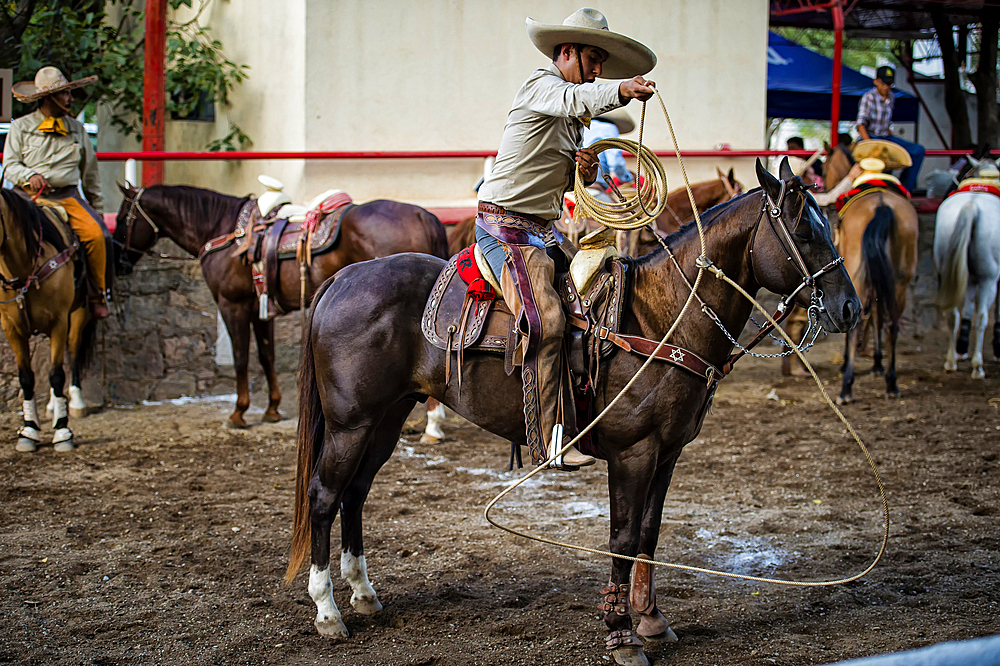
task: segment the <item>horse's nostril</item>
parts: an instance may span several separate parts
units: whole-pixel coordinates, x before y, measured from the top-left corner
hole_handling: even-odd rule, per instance
[[[853,298],[845,301],[843,308],[843,318],[845,322],[851,325],[855,323],[857,314],[859,313],[860,308]]]

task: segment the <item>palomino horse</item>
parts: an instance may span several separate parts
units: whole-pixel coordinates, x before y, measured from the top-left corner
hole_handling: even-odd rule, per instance
[[[988,192],[962,191],[948,196],[938,208],[935,227],[934,256],[939,276],[938,307],[951,316],[952,338],[946,354],[945,371],[956,371],[959,354],[965,354],[969,348],[970,333],[974,331],[971,358],[972,378],[985,379],[982,350],[989,309],[996,299],[998,282],[1000,278],[1000,197]],[[1000,359],[1000,300],[997,305],[992,344],[994,357]]]
[[[79,245],[72,245],[38,207],[11,190],[0,188],[0,227],[3,231],[0,246],[0,324],[15,355],[23,397],[23,426],[19,434],[16,451],[35,452],[41,436],[34,391],[35,377],[32,369],[29,342],[35,332],[41,333],[49,337],[51,364],[49,383],[53,393],[53,442],[55,450],[60,452],[74,450],[73,435],[68,426],[68,404],[63,392],[65,382],[64,357],[68,351],[71,361],[73,386],[79,386],[81,370],[89,359],[96,320],[91,320],[87,304],[86,287],[82,272],[85,268]]]
[[[241,207],[249,200],[195,187],[158,185],[138,191],[130,187],[122,189],[124,195],[114,236],[116,241],[116,268],[119,273],[128,273],[141,256],[163,235],[191,254],[198,257],[208,241],[231,234],[235,230]],[[310,303],[315,290],[325,279],[349,264],[402,252],[421,252],[444,258],[448,255],[445,229],[434,215],[417,206],[386,200],[377,200],[352,207],[343,215],[338,244],[333,250],[313,256],[306,278],[306,304]],[[278,409],[281,397],[274,365],[273,320],[261,321],[250,267],[227,250],[201,255],[201,268],[231,338],[237,386],[237,401],[230,423],[245,428],[244,414],[250,406],[248,375],[250,328],[254,330],[260,363],[266,375],[269,391],[269,406],[262,418],[269,423],[281,419]],[[284,312],[300,309],[300,276],[297,262],[285,261],[280,264],[280,291],[273,295]]]
[[[873,375],[885,374],[886,397],[899,397],[896,370],[896,346],[899,330],[899,322],[905,307],[908,286],[915,273],[917,262],[918,215],[909,200],[895,192],[878,189],[863,193],[843,210],[839,227],[838,248],[857,291],[873,319]],[[842,389],[837,401],[839,405],[851,403],[858,330],[847,333],[844,355]],[[882,331],[887,333],[886,340],[889,358],[888,369],[882,366]]]
[[[432,395],[475,424],[522,446],[526,440],[520,376],[507,374],[503,355],[468,353],[465,358],[462,390],[445,380],[446,354],[429,343],[420,331],[425,302],[445,263],[432,257],[408,254],[358,264],[342,270],[317,293],[303,352],[300,380],[297,480],[293,539],[286,581],[292,580],[312,551],[308,590],[318,609],[315,625],[320,633],[341,640],[349,635],[333,597],[330,569],[331,524],[340,510],[342,531],[341,574],[353,588],[352,604],[359,613],[372,614],[383,608],[368,578],[362,540],[361,511],[374,477],[396,447],[405,419],[418,400]],[[763,288],[810,303],[802,284],[814,284],[813,299],[821,295],[821,322],[830,331],[847,331],[856,324],[861,306],[815,202],[785,165],[781,182],[757,164],[757,175],[763,187],[713,209],[704,225],[708,258],[751,294]],[[607,461],[611,511],[611,551],[628,556],[653,555],[659,538],[662,508],[675,464],[685,444],[697,437],[713,391],[704,377],[666,364],[652,364],[596,428],[599,455]],[[700,253],[697,229],[690,225],[668,239],[673,255],[665,249],[625,263],[631,295],[623,300],[622,332],[659,340],[679,313],[689,293],[686,280],[694,280]],[[693,307],[670,340],[720,368],[733,348],[728,334],[738,335],[750,316],[751,304],[722,280],[702,280],[699,293],[720,323]],[[615,641],[614,656],[621,663],[646,664],[627,609],[631,562],[614,559],[609,586],[618,599],[604,617]],[[645,359],[619,350],[601,370],[596,407],[601,410],[637,371]],[[664,635],[670,627],[652,601],[643,605],[639,635]]]

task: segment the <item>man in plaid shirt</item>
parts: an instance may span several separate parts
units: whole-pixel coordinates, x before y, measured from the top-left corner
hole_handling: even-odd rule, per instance
[[[900,179],[904,187],[912,193],[917,183],[917,177],[925,155],[925,149],[921,145],[904,140],[891,134],[892,115],[895,97],[893,93],[894,71],[890,66],[878,67],[874,81],[875,87],[864,94],[859,102],[857,121],[857,127],[862,140],[881,139],[890,141],[903,147],[911,157],[912,165],[901,172]]]

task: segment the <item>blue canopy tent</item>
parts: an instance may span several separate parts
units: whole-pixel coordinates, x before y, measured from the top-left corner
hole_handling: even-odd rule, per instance
[[[831,120],[833,64],[832,59],[795,43],[771,31],[768,44],[767,117]],[[839,119],[851,121],[856,118],[860,97],[873,86],[872,80],[859,72],[841,66]],[[893,115],[894,122],[916,122],[919,101],[911,94],[898,90],[894,90],[896,98]]]

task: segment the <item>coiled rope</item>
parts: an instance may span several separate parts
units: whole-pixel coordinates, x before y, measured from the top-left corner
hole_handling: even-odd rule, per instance
[[[889,535],[889,511],[885,490],[873,458],[857,433],[831,399],[811,365],[787,334],[773,319],[760,303],[707,258],[703,228],[669,115],[661,97],[656,90],[655,95],[660,103],[669,129],[674,148],[694,215],[700,242],[701,254],[696,263],[698,270],[687,299],[679,314],[654,350],[635,374],[606,406],[580,433],[542,464],[509,485],[486,505],[483,516],[491,525],[511,534],[554,546],[601,556],[681,570],[749,581],[800,587],[817,587],[839,585],[859,579],[873,570],[885,553]],[[724,280],[753,304],[791,347],[810,373],[824,399],[856,442],[873,472],[881,499],[883,514],[883,537],[878,552],[870,564],[862,571],[851,576],[832,580],[812,581],[793,581],[747,575],[636,557],[559,541],[535,535],[503,525],[492,519],[490,512],[501,499],[532,477],[541,472],[595,427],[629,389],[650,364],[682,320],[696,294],[705,270],[709,270],[716,278]],[[633,229],[644,225],[654,216],[649,216],[639,225],[633,219],[635,205],[645,212],[642,188],[636,195],[637,202],[622,202],[618,205],[612,204],[615,212],[602,213],[603,218],[593,218],[612,228]],[[588,192],[581,192],[582,177],[578,165],[576,177],[577,208],[583,203],[595,210],[603,207],[595,205],[593,196]],[[637,157],[646,154],[651,155],[659,167],[646,173],[663,173],[663,166],[651,151],[636,142],[634,153]],[[666,179],[664,174],[662,190],[652,189],[659,197],[656,201],[665,203]],[[608,141],[625,141],[620,140],[602,140],[592,145],[604,150],[602,143]],[[640,125],[640,142],[645,111],[643,103]],[[628,227],[615,227],[614,224],[636,224]],[[664,247],[665,243],[657,236]]]

